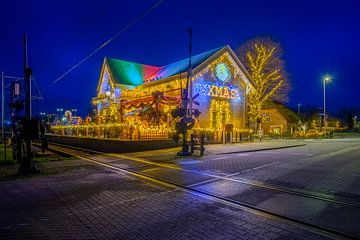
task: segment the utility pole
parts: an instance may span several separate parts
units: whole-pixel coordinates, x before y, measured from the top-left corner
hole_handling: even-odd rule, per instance
[[[26,115],[26,119],[31,120],[31,114],[32,116],[31,109],[31,77],[32,73],[30,68],[28,68],[28,61],[27,42],[27,36],[25,32],[24,37],[24,75],[26,96],[24,97],[26,98],[25,101]]]
[[[31,120],[32,116],[31,109],[31,79],[32,71],[28,66],[28,62],[27,41],[27,36],[25,32],[24,34],[24,72],[25,92],[26,90],[25,97],[25,120],[28,124],[25,125],[30,126],[31,126]],[[26,142],[26,155],[20,162],[20,167],[19,171],[22,173],[29,173],[33,171],[34,169],[32,152],[31,145],[32,145],[31,138],[30,134],[26,134],[25,138]],[[30,129],[23,129],[23,132],[28,131],[30,131]]]
[[[5,110],[4,111],[5,105],[5,93],[4,88],[5,90],[4,81],[4,73],[2,70],[2,81],[1,79],[2,84],[1,89],[2,87],[2,117],[1,121],[2,131],[2,135],[4,146],[4,159],[6,162],[6,140],[4,124]]]
[[[2,92],[1,90],[2,94],[2,117],[1,121],[2,125],[2,136],[4,140],[4,107],[5,103],[4,105],[5,100],[4,89],[5,88],[4,85],[4,73],[2,70],[2,78],[1,82],[2,86],[1,84]]]
[[[324,117],[323,115],[324,124],[324,128],[326,133],[326,87],[325,85],[326,81],[324,78],[323,83],[323,99],[324,97],[323,101],[324,101],[323,111]]]
[[[193,124],[194,120],[192,118],[192,110],[193,112],[192,105],[193,101],[192,96],[193,98],[192,87],[192,66],[191,62],[192,48],[192,28],[190,28],[186,31],[189,33],[189,61],[187,79],[186,86],[184,92],[184,94],[182,94],[183,106],[182,106],[184,110],[185,114],[180,121],[182,132],[183,139],[181,152],[176,153],[179,156],[187,156],[192,154],[189,151],[189,146],[187,143],[187,132],[191,127],[189,129],[188,123]],[[188,102],[190,106],[188,109]]]
[[[189,104],[190,106],[189,117],[192,117],[193,105],[193,92],[192,75],[192,64],[191,60],[192,54],[192,28],[189,28],[188,33],[189,31],[189,58],[188,73],[189,91]]]

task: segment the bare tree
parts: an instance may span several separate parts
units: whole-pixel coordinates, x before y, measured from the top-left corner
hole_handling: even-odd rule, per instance
[[[255,89],[251,90],[248,96],[249,116],[252,121],[261,119],[261,110],[264,104],[268,101],[275,101],[283,103],[288,102],[288,94],[290,90],[290,85],[288,75],[285,70],[285,65],[282,58],[283,52],[280,45],[269,38],[257,38],[247,42],[238,48],[238,54],[239,58],[245,66],[255,84]]]

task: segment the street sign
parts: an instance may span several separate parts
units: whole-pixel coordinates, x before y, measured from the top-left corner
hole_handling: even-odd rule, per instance
[[[198,93],[191,98],[194,100],[196,98],[201,94]]]
[[[20,94],[20,84],[16,82],[15,81],[12,85],[13,95],[14,97],[18,97]]]

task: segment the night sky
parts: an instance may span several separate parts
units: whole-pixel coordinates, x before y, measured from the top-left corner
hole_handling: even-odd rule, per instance
[[[147,1],[133,0],[39,1],[0,0],[0,70],[5,71],[5,75],[23,76],[22,33],[28,32],[29,63],[44,98],[39,104],[38,111],[54,112],[59,106],[65,109],[78,108],[81,116],[86,114],[90,106],[90,99],[95,96],[100,71],[104,56],[133,61],[158,66],[164,65],[187,57],[188,37],[185,30],[191,25],[193,29],[193,52],[196,54],[228,44],[235,50],[241,44],[252,38],[259,36],[270,36],[282,45],[285,53],[286,66],[292,83],[289,106],[295,106],[299,103],[322,107],[323,101],[321,76],[329,72],[334,78],[331,84],[327,86],[327,109],[333,113],[343,106],[352,107],[360,107],[359,57],[360,53],[360,0],[327,1],[265,0],[243,1],[201,1],[167,0],[156,9],[56,84],[49,88],[49,84],[120,30],[142,12],[154,4],[157,0]]]

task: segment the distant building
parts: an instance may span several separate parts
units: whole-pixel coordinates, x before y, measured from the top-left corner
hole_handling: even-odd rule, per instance
[[[280,103],[274,102],[270,102],[264,106],[262,112],[261,110],[262,116],[262,127],[265,135],[278,135],[293,134],[297,129],[299,121],[299,117],[292,110]]]

